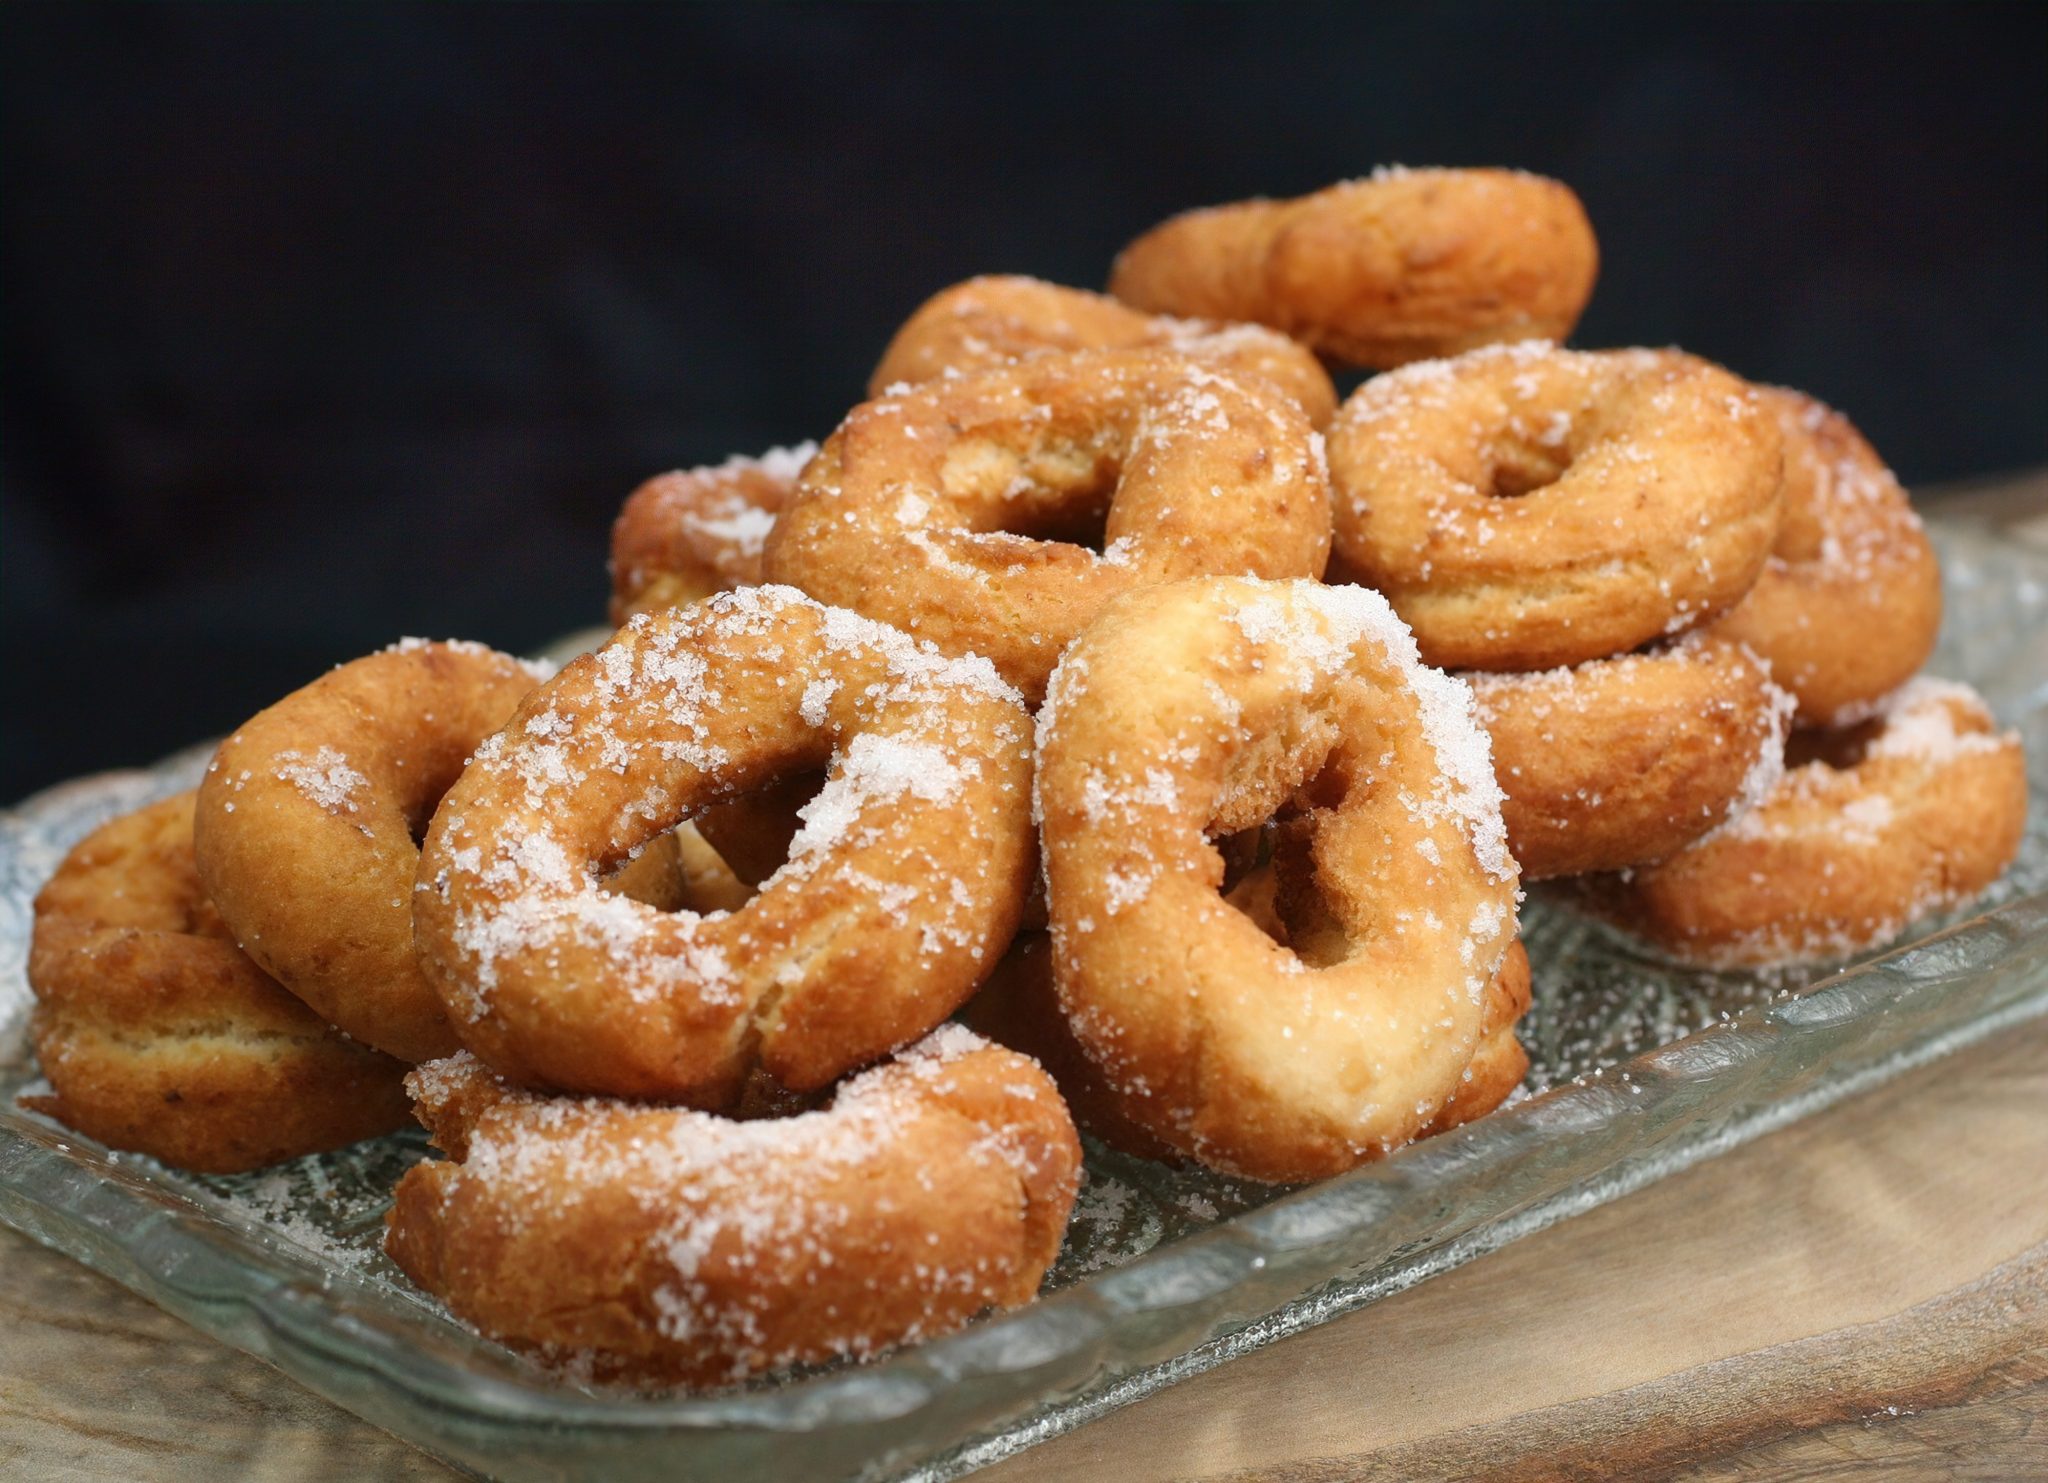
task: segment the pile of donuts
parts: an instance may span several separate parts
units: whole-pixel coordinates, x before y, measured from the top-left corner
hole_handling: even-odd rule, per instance
[[[1840,959],[1983,890],[2015,854],[2027,795],[2019,743],[1964,686],[1920,677],[1940,616],[1935,558],[1895,478],[1838,413],[1674,350],[1566,351],[1597,269],[1591,226],[1568,188],[1509,170],[1389,170],[1305,197],[1189,212],[1130,243],[1102,295],[1018,278],[976,278],[931,298],[888,344],[864,400],[821,443],[652,479],[629,498],[613,532],[614,634],[555,674],[471,643],[408,640],[319,677],[235,730],[195,791],[110,823],[79,845],[39,896],[31,966],[45,1111],[105,1143],[197,1170],[242,1171],[422,1121],[441,1152],[398,1182],[385,1248],[404,1273],[486,1334],[594,1377],[703,1386],[925,1338],[1033,1296],[1058,1253],[1081,1175],[1078,1125],[1114,1148],[1276,1182],[1321,1179],[1493,1110],[1521,1084],[1531,978],[1515,929],[1523,881],[1547,880],[1676,960],[1719,967]],[[1340,403],[1327,366],[1379,371]]]

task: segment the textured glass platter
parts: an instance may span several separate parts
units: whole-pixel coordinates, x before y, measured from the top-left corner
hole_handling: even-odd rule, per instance
[[[195,749],[147,770],[78,780],[0,814],[0,1220],[80,1259],[224,1341],[265,1358],[322,1395],[459,1466],[501,1479],[666,1479],[715,1473],[794,1480],[949,1479],[1256,1346],[1327,1320],[1741,1142],[2021,1018],[2048,1011],[2048,556],[1969,526],[1937,526],[1950,612],[1932,671],[1972,681],[2026,738],[2034,795],[2019,863],[1963,921],[1920,923],[1899,948],[1831,975],[1766,976],[1674,970],[1540,898],[1523,912],[1537,995],[1523,1034],[1534,1064],[1525,1094],[1501,1112],[1354,1174],[1303,1190],[1275,1190],[1090,1150],[1088,1180],[1043,1301],[864,1367],[833,1367],[705,1397],[647,1396],[587,1389],[538,1371],[466,1329],[401,1278],[378,1251],[387,1194],[402,1169],[428,1152],[421,1137],[401,1135],[244,1177],[188,1177],[136,1156],[114,1155],[17,1106],[16,1093],[37,1081],[24,1041],[29,900],[68,846],[105,818],[193,783],[209,749]]]

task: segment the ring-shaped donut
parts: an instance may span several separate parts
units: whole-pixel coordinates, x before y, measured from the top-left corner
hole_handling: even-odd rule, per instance
[[[408,640],[333,670],[253,717],[221,744],[200,787],[195,823],[197,865],[208,894],[245,952],[321,1017],[356,1038],[406,1062],[452,1054],[459,1042],[415,961],[411,899],[421,837],[434,810],[477,746],[500,726],[547,671],[475,643]]]
[[[1761,412],[1754,388],[1705,361],[1659,352],[1573,352],[1538,343],[1488,348],[1452,360],[1414,365],[1367,382],[1342,407],[1329,433],[1336,530],[1330,580],[1355,580],[1382,590],[1412,627],[1425,660],[1448,667],[1493,670],[1541,669],[1612,656],[1699,624],[1737,602],[1754,584],[1777,531],[1782,443],[1775,418]]]
[[[1656,866],[1588,882],[1586,898],[1596,910],[1683,962],[1719,968],[1837,961],[1889,940],[1914,920],[1968,902],[1996,880],[2017,853],[2027,806],[2025,761],[2017,733],[2000,731],[1982,699],[1965,685],[1921,676],[1905,685],[1859,726],[1833,734],[1794,733],[1794,765],[1756,810]]]
[[[728,1107],[757,1067],[783,1086],[811,1091],[925,1033],[955,1009],[1014,935],[1031,868],[1030,726],[1019,699],[985,660],[948,658],[874,621],[823,606],[784,586],[725,592],[695,607],[637,616],[596,653],[572,662],[481,749],[438,813],[423,850],[415,915],[422,963],[475,1054],[522,1084]],[[672,914],[600,891],[599,880],[630,853],[695,811],[798,772],[828,769],[783,865],[737,912]]]
[[[1781,776],[1792,702],[1772,681],[1772,671],[1743,645],[1696,632],[1664,647],[1569,668],[1531,673],[1468,673],[1480,722],[1489,734],[1510,845],[1526,881],[1617,869],[1665,858],[1761,801]]]
[[[1043,353],[1116,348],[1166,348],[1238,373],[1265,377],[1294,398],[1317,429],[1326,426],[1338,402],[1332,380],[1312,351],[1276,331],[1248,323],[1231,324],[1141,313],[1108,296],[1020,276],[988,275],[957,284],[928,299],[897,331],[869,380],[869,396],[882,396],[895,386],[921,383],[942,375],[981,371]]]
[[[1053,1083],[1030,1061],[949,1025],[840,1088],[830,1108],[787,1118],[734,1122],[706,1113],[517,1091],[465,1056],[419,1068],[412,1079],[420,1118],[449,1158],[415,1165],[398,1184],[385,1249],[409,1276],[487,1334],[597,1378],[713,1386],[783,1365],[858,1355],[957,1329],[981,1311],[1030,1301],[1058,1252],[1079,1181],[1081,1149]]]
[[[1337,362],[1382,369],[1500,341],[1567,338],[1589,298],[1599,263],[1592,229],[1574,192],[1555,181],[1504,169],[1386,169],[1293,200],[1255,200],[1183,213],[1136,238],[1116,259],[1109,285],[1114,296],[1147,311],[1207,318],[1255,321],[1283,331]]]
[[[609,617],[616,627],[637,612],[687,605],[720,591],[761,582],[761,556],[766,536],[817,445],[807,442],[791,448],[773,448],[757,457],[736,456],[716,465],[662,474],[646,481],[627,499],[612,529],[610,566],[613,588]]]
[[[1145,350],[1062,353],[912,389],[856,407],[811,462],[768,541],[767,577],[898,626],[952,653],[984,654],[1029,700],[1036,701],[1061,650],[1116,596],[1138,587],[1210,572],[1277,577],[1320,575],[1329,550],[1329,500],[1320,443],[1297,406],[1263,382],[1233,377],[1173,352]],[[1100,552],[1076,542],[1092,529],[1103,532]]]
[[[30,1032],[51,1092],[23,1102],[112,1147],[145,1153],[179,1169],[233,1174],[390,1132],[405,1121],[404,1066],[329,1027],[236,947],[200,884],[191,846],[195,793],[184,792],[100,826],[73,848],[37,897],[27,976],[38,1001]]]
[[[1406,1143],[1429,1127],[1460,1084],[1481,1040],[1487,990],[1515,934],[1516,873],[1501,824],[1499,791],[1465,685],[1418,663],[1411,638],[1382,597],[1365,589],[1213,578],[1148,589],[1118,602],[1063,657],[1039,720],[1038,791],[1058,994],[1074,1034],[1129,1118],[1181,1153],[1218,1169],[1281,1182],[1328,1176]],[[1220,896],[1225,864],[1210,839],[1254,825],[1279,809],[1274,863],[1291,945],[1284,948]]]
[[[1902,486],[1848,419],[1808,396],[1787,389],[1764,387],[1758,391],[1784,432],[1785,468],[1782,520],[1770,554],[1750,594],[1713,624],[1716,632],[1748,645],[1770,663],[1775,680],[1796,697],[1801,726],[1844,725],[1856,707],[1883,698],[1916,674],[1933,650],[1942,614],[1940,576],[1934,552]]]

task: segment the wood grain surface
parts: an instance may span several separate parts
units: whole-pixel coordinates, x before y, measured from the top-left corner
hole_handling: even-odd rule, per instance
[[[2048,1020],[2036,1020],[1777,1133],[1354,1314],[1183,1383],[988,1470],[990,1483],[1387,1479],[2048,1477]],[[62,1257],[0,1230],[0,1479],[288,1483],[453,1478],[453,1472]],[[2005,521],[2017,538],[2048,542],[2048,475],[2036,472],[1944,504]]]

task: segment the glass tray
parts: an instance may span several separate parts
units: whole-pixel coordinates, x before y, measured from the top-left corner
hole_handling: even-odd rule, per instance
[[[103,1149],[15,1105],[37,1074],[23,1044],[29,899],[69,845],[103,819],[194,782],[209,749],[193,749],[147,770],[80,779],[0,814],[0,1220],[107,1274],[222,1340],[265,1358],[318,1393],[456,1465],[505,1480],[709,1476],[817,1480],[951,1479],[1250,1349],[1327,1320],[1727,1148],[2048,1007],[2048,556],[1972,526],[1937,526],[1950,612],[1935,672],[1971,680],[2027,738],[2035,796],[2019,863],[1966,921],[1920,924],[1911,945],[1830,976],[1707,973],[1666,968],[1614,935],[1538,898],[1523,915],[1537,997],[1524,1031],[1534,1064],[1526,1094],[1496,1115],[1321,1186],[1281,1191],[1089,1150],[1088,1177],[1064,1251],[1039,1303],[865,1366],[827,1367],[705,1397],[652,1397],[584,1388],[541,1372],[471,1332],[402,1279],[377,1250],[387,1193],[400,1172],[427,1151],[419,1135],[399,1135],[244,1177],[196,1177]]]

